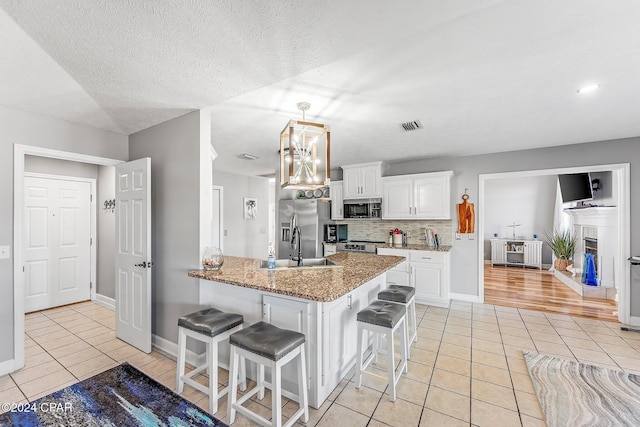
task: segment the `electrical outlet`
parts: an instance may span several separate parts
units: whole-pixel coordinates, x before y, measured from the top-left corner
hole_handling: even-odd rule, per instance
[[[10,258],[10,246],[8,245],[4,246],[0,246],[0,259],[6,259]]]
[[[406,233],[407,238],[411,238],[411,233],[412,232],[408,231]]]
[[[455,234],[455,239],[457,240],[461,240],[461,233],[457,232]]]

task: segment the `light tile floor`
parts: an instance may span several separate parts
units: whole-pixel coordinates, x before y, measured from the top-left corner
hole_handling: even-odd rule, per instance
[[[399,381],[397,402],[389,402],[385,382],[365,377],[362,388],[356,390],[353,373],[348,375],[319,409],[311,409],[311,417],[307,425],[328,426],[340,425],[359,426],[543,426],[542,415],[522,354],[524,349],[591,364],[605,366],[640,374],[640,334],[620,331],[620,324],[583,318],[489,305],[453,302],[449,309],[418,306],[419,340],[413,344],[409,372]],[[0,402],[24,402],[33,400],[126,361],[172,389],[175,385],[176,361],[156,351],[146,354],[115,338],[114,312],[90,302],[87,302],[26,315],[26,367],[15,373],[0,377]],[[183,396],[207,411],[209,399],[203,394],[187,386]],[[269,392],[263,402],[254,400],[250,405],[253,409],[269,418]],[[288,417],[297,409],[297,403],[283,399],[283,414]],[[216,416],[224,420],[226,416],[226,404],[223,398]],[[249,420],[238,415],[235,425],[250,425]],[[221,386],[227,383],[227,372],[220,370]]]

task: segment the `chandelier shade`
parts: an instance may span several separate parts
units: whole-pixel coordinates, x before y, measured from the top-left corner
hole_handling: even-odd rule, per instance
[[[303,111],[303,120],[290,120],[280,134],[280,178],[281,188],[294,189],[316,189],[330,184],[330,133],[329,126],[324,124],[304,121],[304,111],[309,108],[309,103],[299,103],[298,108]]]

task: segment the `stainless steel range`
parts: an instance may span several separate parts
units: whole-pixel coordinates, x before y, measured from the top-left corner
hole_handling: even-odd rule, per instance
[[[337,243],[336,248],[337,252],[345,252],[343,251],[351,252],[376,253],[377,247],[385,242],[381,241],[359,240],[349,240],[351,241],[341,242]]]

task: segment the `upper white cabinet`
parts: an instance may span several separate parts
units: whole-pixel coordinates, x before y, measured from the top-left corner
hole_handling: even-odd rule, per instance
[[[383,210],[382,215],[383,219],[451,219],[451,196],[450,183],[453,171],[440,172],[386,177],[382,179],[383,193]]]
[[[382,166],[381,162],[370,163],[344,166],[343,167],[343,181],[344,199],[371,198],[378,198],[382,197],[382,188],[381,184]]]
[[[344,219],[343,206],[343,181],[332,181],[330,184],[331,210],[331,219],[333,220]]]

